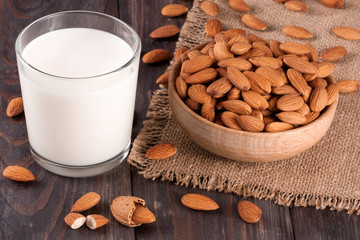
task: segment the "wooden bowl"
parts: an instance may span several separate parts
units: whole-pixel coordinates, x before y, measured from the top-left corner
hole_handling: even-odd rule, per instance
[[[197,144],[211,152],[226,158],[239,161],[252,162],[268,162],[280,160],[292,157],[301,153],[315,145],[326,133],[332,122],[336,109],[338,103],[338,99],[332,104],[323,110],[320,116],[312,122],[304,126],[281,132],[270,133],[266,132],[256,133],[236,130],[222,126],[209,121],[197,114],[188,107],[178,95],[175,86],[176,79],[179,74],[182,63],[179,58],[173,66],[170,73],[168,85],[171,109],[176,120],[187,135]],[[201,44],[193,49],[201,49],[205,44]],[[331,76],[327,81],[334,82]]]

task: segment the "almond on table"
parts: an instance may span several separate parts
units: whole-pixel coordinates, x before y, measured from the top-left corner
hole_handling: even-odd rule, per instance
[[[27,182],[35,180],[35,177],[32,172],[25,168],[20,166],[9,166],[5,168],[3,172],[3,176],[10,179],[14,181],[21,182]]]
[[[77,229],[81,227],[86,221],[86,217],[81,214],[71,212],[73,213],[69,213],[64,219],[65,223],[73,229]]]
[[[168,51],[164,49],[155,49],[146,53],[142,58],[142,60],[143,62],[148,64],[157,63],[168,59],[171,58],[172,54]]]
[[[164,6],[161,11],[161,13],[163,16],[170,17],[176,17],[185,14],[188,10],[189,9],[185,6],[180,4],[171,4]]]
[[[101,215],[95,214],[91,214],[93,215],[88,215],[86,218],[86,224],[90,229],[94,230],[103,226],[107,224],[110,221],[107,218]]]
[[[241,218],[245,221],[249,223],[254,223],[258,222],[261,218],[262,214],[262,210],[259,207],[252,203],[248,201],[243,200],[238,203],[238,212]]]
[[[200,194],[185,194],[181,199],[182,204],[187,207],[192,209],[197,210],[209,211],[218,209],[219,207],[217,203],[208,197]]]
[[[173,25],[166,25],[158,28],[151,32],[149,36],[152,38],[166,38],[171,37],[179,33],[179,28],[177,26]]]
[[[101,200],[101,196],[98,193],[94,192],[90,192],[88,193],[87,193],[78,199],[74,204],[71,210],[71,212],[81,212],[89,209],[93,207]]]
[[[23,100],[22,97],[18,97],[13,99],[12,99],[9,103],[7,107],[6,114],[10,117],[14,117],[18,115],[23,112],[24,108],[23,104]]]

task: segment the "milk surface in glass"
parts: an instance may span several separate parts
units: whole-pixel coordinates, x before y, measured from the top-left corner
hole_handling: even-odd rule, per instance
[[[24,68],[19,64],[19,72],[30,145],[37,153],[51,161],[66,165],[80,166],[96,164],[107,160],[119,154],[130,142],[137,81],[138,65],[135,60],[128,68],[119,69],[134,56],[134,52],[126,42],[117,36],[103,31],[87,28],[67,28],[46,33],[34,39],[27,45],[22,53],[22,58],[33,68]]]

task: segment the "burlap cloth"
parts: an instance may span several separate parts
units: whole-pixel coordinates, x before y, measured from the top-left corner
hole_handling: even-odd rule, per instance
[[[172,181],[182,186],[236,193],[240,195],[270,200],[284,206],[314,206],[318,209],[346,210],[350,214],[355,213],[360,214],[360,91],[354,93],[341,95],[337,111],[333,122],[326,136],[317,144],[309,150],[293,158],[271,163],[250,163],[231,161],[215,155],[203,149],[190,140],[175,121],[170,109],[167,89],[161,89],[154,93],[147,115],[150,120],[144,121],[144,126],[133,143],[133,147],[127,162],[137,167],[140,174],[146,178]],[[281,29],[286,25],[299,25],[311,31],[314,36],[309,41],[321,52],[330,47],[342,45],[347,49],[348,53],[345,57],[336,63],[334,77],[338,80],[347,78],[360,80],[360,40],[354,41],[346,40],[336,37],[330,30],[335,27],[343,25],[350,26],[360,29],[360,8],[357,0],[347,0],[344,7],[340,9],[333,9],[324,6],[317,1],[309,0],[303,0],[309,7],[307,12],[294,12],[286,9],[284,5],[270,0],[264,1],[246,0],[251,9],[251,13],[261,18],[269,28],[263,32],[250,30],[241,23],[240,18],[242,13],[235,11],[228,7],[227,0],[212,0],[219,5],[220,11],[216,18],[220,19],[223,24],[223,29],[240,28],[266,39],[275,39],[281,41],[293,41],[304,43],[308,40],[294,40],[284,34]],[[203,0],[195,0],[192,9],[188,12],[186,21],[181,30],[177,47],[184,46],[191,47],[209,39],[206,35],[204,29],[205,22],[211,17],[204,14],[200,7]],[[177,154],[169,159],[165,160],[150,160],[145,157],[145,153],[150,146],[161,142],[168,142],[177,145]]]

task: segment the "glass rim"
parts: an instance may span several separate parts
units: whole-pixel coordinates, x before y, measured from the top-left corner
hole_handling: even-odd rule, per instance
[[[39,73],[55,78],[70,80],[93,79],[97,78],[115,73],[124,69],[133,63],[140,53],[141,45],[141,41],[139,36],[136,32],[131,26],[119,19],[110,15],[98,12],[93,11],[81,10],[72,10],[70,11],[65,11],[53,13],[42,17],[32,22],[23,29],[19,34],[16,40],[15,45],[15,49],[16,55],[20,61],[24,63],[27,66]],[[115,69],[108,72],[96,75],[84,77],[73,77],[61,76],[45,72],[35,67],[29,63],[24,59],[20,50],[20,41],[27,30],[35,24],[46,19],[58,15],[69,14],[73,14],[75,13],[80,13],[92,15],[97,15],[106,17],[114,21],[123,25],[128,28],[135,38],[136,48],[131,58],[127,62]],[[89,29],[94,29],[93,27]],[[99,30],[101,29],[96,29]]]

